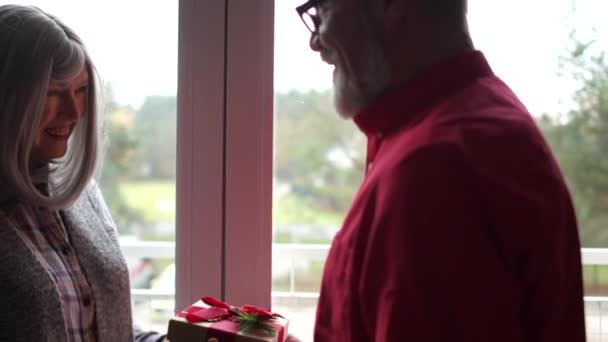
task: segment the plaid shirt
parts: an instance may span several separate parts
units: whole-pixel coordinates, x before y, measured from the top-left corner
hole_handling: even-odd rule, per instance
[[[96,342],[95,304],[91,289],[86,279],[68,239],[65,229],[62,225],[60,216],[57,212],[53,212],[45,208],[35,208],[22,204],[18,204],[7,212],[8,216],[18,229],[19,234],[23,240],[35,254],[38,260],[53,278],[63,304],[63,313],[66,330],[69,341],[80,342]]]

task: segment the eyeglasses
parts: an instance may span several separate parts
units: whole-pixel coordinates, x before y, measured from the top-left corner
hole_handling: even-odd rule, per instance
[[[296,10],[302,20],[310,32],[313,34],[317,33],[320,23],[320,19],[318,15],[317,6],[326,0],[308,0],[307,2],[297,7]]]

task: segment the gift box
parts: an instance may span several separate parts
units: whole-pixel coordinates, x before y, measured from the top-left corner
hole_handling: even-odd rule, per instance
[[[249,305],[234,307],[210,297],[205,297],[191,306],[177,313],[177,317],[170,319],[167,338],[171,342],[284,342],[288,334],[288,320],[279,314],[273,313],[268,310]]]

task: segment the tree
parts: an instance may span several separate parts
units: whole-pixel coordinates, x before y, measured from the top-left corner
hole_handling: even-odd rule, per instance
[[[136,210],[128,205],[125,200],[120,188],[120,184],[131,174],[134,167],[134,153],[137,146],[137,140],[134,135],[128,124],[129,120],[129,116],[134,116],[133,111],[130,107],[124,106],[120,106],[114,99],[112,88],[109,84],[105,92],[106,98],[106,111],[109,115],[109,120],[107,121],[106,140],[107,144],[105,150],[101,173],[98,180],[111,213],[120,233],[133,233],[129,230],[133,223],[141,221],[142,215]]]
[[[276,94],[275,159],[275,175],[277,183],[288,184],[292,194],[303,204],[322,212],[344,215],[362,178],[365,152],[364,137],[352,122],[340,118],[334,111],[330,91],[320,92],[311,91],[307,93],[293,91],[285,94]]]
[[[145,99],[143,104],[136,114],[134,130],[139,142],[136,162],[139,167],[139,177],[155,179],[170,180],[175,180],[176,141],[177,137],[176,112],[177,102],[175,96],[150,96]]]
[[[573,48],[562,60],[562,68],[578,82],[579,88],[574,94],[575,108],[562,115],[545,115],[540,119],[540,124],[559,162],[568,182],[576,208],[583,245],[587,247],[608,247],[608,67],[604,52],[597,52],[592,49],[594,42],[584,43],[574,40]]]

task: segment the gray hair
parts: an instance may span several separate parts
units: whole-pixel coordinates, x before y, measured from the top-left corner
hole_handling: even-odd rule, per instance
[[[14,198],[30,204],[55,209],[66,208],[75,201],[93,177],[101,151],[100,99],[99,78],[92,62],[80,38],[68,27],[58,19],[35,7],[11,5],[0,6],[0,161],[0,199]],[[76,76],[84,66],[88,69],[89,82],[86,113],[78,123],[70,140],[66,155],[51,162],[43,168],[34,169],[30,162],[30,154],[36,131],[42,116],[50,81],[66,81]],[[49,184],[49,192],[40,189],[39,184]]]

